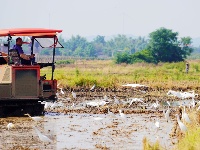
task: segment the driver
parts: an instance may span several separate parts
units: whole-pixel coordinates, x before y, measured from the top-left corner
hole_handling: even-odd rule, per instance
[[[34,58],[35,54],[29,55],[24,54],[24,52],[22,48],[22,44],[26,43],[27,42],[23,42],[21,38],[19,36],[16,40],[16,45],[13,46],[13,49],[17,50],[19,55],[21,59],[21,64],[25,64],[29,65],[32,63],[30,62],[35,63],[35,56]]]

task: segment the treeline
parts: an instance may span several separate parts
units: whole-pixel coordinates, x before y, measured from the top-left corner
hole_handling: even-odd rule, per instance
[[[176,62],[183,61],[195,50],[190,46],[192,41],[192,40],[189,36],[180,38],[178,36],[178,32],[173,32],[172,30],[164,28],[160,28],[155,31],[149,34],[149,39],[145,39],[144,37],[140,37],[136,38],[128,37],[125,35],[118,35],[109,40],[105,41],[105,36],[98,35],[90,42],[85,38],[78,35],[77,36],[73,36],[68,40],[63,39],[60,35],[59,40],[64,47],[65,48],[60,48],[56,50],[56,56],[69,56],[85,58],[87,57],[98,58],[114,58],[116,63],[130,63],[145,62],[149,63],[170,62]],[[40,53],[43,55],[50,55],[50,50],[44,50]]]
[[[148,42],[144,37],[140,37],[136,38],[128,37],[125,35],[118,35],[109,40],[105,41],[105,36],[98,35],[91,41],[90,42],[84,37],[78,35],[76,36],[72,36],[69,40],[65,40],[61,35],[59,38],[60,43],[65,47],[63,48],[56,49],[56,55],[59,56],[64,56],[83,57],[104,58],[110,58],[114,56],[118,53],[122,53],[125,52],[131,54],[135,53],[140,51],[146,47]],[[51,55],[51,50],[50,52],[47,48],[46,50],[42,50],[40,54],[43,55]]]
[[[141,62],[154,63],[156,64],[160,62],[177,62],[184,61],[187,57],[191,55],[191,53],[195,50],[190,46],[192,42],[192,40],[190,36],[186,37],[178,38],[178,32],[172,32],[172,30],[164,28],[161,28],[149,34],[149,40],[145,49],[130,55],[125,52],[118,54],[115,58],[115,62],[118,63],[132,63]]]
[[[190,56],[193,51],[198,53],[200,50],[200,48],[191,48],[192,39],[188,36],[189,37],[181,37],[183,38],[178,37],[178,32],[173,32],[172,30],[164,28],[160,28],[155,31],[149,34],[148,39],[144,37],[132,38],[134,37],[129,37],[125,35],[118,35],[114,37],[109,40],[105,40],[105,36],[97,35],[92,41],[88,41],[85,37],[81,37],[80,35],[74,36],[67,40],[60,36],[59,39],[60,43],[65,47],[63,48],[56,48],[56,56],[66,56],[76,58],[82,58],[105,59],[114,59],[115,63],[128,63],[130,64],[140,62],[154,63],[156,64],[160,62],[176,62],[183,61]],[[52,56],[52,50],[47,49],[39,50],[39,45],[36,46],[40,55]],[[30,48],[27,45],[22,47],[26,53]]]

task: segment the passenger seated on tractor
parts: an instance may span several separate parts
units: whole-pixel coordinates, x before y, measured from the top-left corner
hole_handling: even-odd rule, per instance
[[[8,55],[6,53],[2,52],[0,52],[0,65],[5,64],[9,63],[8,62],[8,56],[7,58]]]
[[[21,64],[24,65],[31,65],[31,63],[34,64],[35,62],[35,56],[34,58],[35,54],[29,55],[24,54],[24,52],[22,48],[22,44],[26,42],[23,42],[21,38],[19,36],[16,40],[16,45],[13,46],[13,49],[17,50],[19,55],[21,59]]]

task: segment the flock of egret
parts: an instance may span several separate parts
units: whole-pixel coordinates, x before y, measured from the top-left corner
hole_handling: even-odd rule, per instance
[[[189,104],[187,106],[190,108],[194,108],[196,105],[195,99],[198,95],[199,94],[195,94],[194,89],[193,91],[183,92],[182,91],[180,92],[172,90],[169,90],[167,93],[168,96],[174,96],[179,98],[182,100],[186,99],[191,98],[191,100]],[[117,105],[118,105],[122,102],[123,104],[127,103],[129,104],[128,107],[129,107],[134,103],[141,103],[141,104],[146,106],[146,104],[143,99],[144,98],[130,98],[126,101],[121,100],[117,99],[114,95],[114,99],[113,103]],[[103,106],[107,104],[112,103],[111,100],[110,101],[106,95],[105,94],[104,99],[100,100],[90,101],[86,103],[86,106],[90,106],[97,107]],[[188,114],[186,112],[186,105],[182,105],[185,104],[180,102],[179,107],[183,106],[182,117],[182,120],[187,123],[191,123],[191,119],[190,121]],[[163,115],[167,122],[170,121],[170,109],[171,105],[169,101],[166,101],[166,102],[168,106],[167,110],[163,110]],[[161,105],[159,103],[157,99],[155,103],[154,103],[149,107],[147,108],[151,109],[155,109],[155,110],[159,109]],[[188,129],[182,126],[184,125],[181,121],[179,115],[176,115],[178,124],[180,127],[182,132],[183,127],[186,131]],[[124,86],[130,86],[134,87],[138,86],[142,86],[144,85],[132,84],[122,85]],[[122,118],[125,118],[125,113],[124,115],[120,109],[119,112],[119,113]],[[114,117],[114,113],[110,112],[109,107],[108,109],[108,114]],[[200,101],[198,105],[197,111],[200,110]],[[89,90],[94,90],[95,86],[95,85]],[[155,126],[158,126],[158,122],[157,125]]]
[[[195,99],[198,95],[197,93],[196,95],[194,91],[184,92],[179,92],[171,90],[169,90],[167,94],[167,95],[171,96],[175,96],[183,100],[189,98],[191,98],[191,100],[188,104],[188,105],[182,105],[185,103],[182,103],[178,106],[181,107],[182,107],[181,117],[182,119],[181,121],[180,116],[179,114],[175,114],[176,118],[177,116],[177,121],[180,129],[181,131],[181,132],[185,133],[187,130],[187,128],[185,124],[183,123],[190,124],[191,122],[191,121],[186,111],[186,106],[188,106],[189,109],[194,109],[196,105]],[[168,109],[166,113],[164,113],[166,119],[169,120],[166,118],[169,118],[169,112],[168,112],[170,104],[168,107]],[[197,111],[200,109],[200,106],[198,106]],[[199,101],[197,104],[199,105]]]
[[[167,94],[169,96],[174,96],[179,98],[183,100],[188,98],[192,98],[192,99],[189,106],[188,107],[193,106],[191,107],[195,107],[195,102],[194,98],[198,96],[194,91],[184,92],[179,92],[171,90],[169,90]],[[107,104],[111,103],[112,100],[109,100],[106,94],[102,100],[95,100],[86,102],[85,105],[87,107],[98,107],[103,106]],[[130,98],[126,101],[120,100],[118,99],[114,96],[113,104],[119,105],[121,103],[125,104],[126,103],[130,104],[127,106],[129,107],[134,103],[141,103],[142,105],[146,105],[146,104],[142,98]],[[169,101],[165,102],[168,104],[168,109],[163,111],[164,118],[165,118],[167,122],[170,120],[170,108],[171,106]],[[183,121],[187,123],[191,123],[191,122],[187,113],[186,112],[185,107],[184,105],[182,113],[182,117]],[[187,130],[187,129],[183,123],[181,121],[179,117],[179,115],[177,115],[177,120],[178,124],[180,127],[181,131],[183,131]],[[155,109],[156,110],[160,108],[160,105],[157,99],[156,102],[152,104],[152,105],[147,108],[151,109]],[[56,106],[63,106],[63,104],[61,102],[59,105],[59,102],[51,105],[47,102],[46,104],[45,102],[45,108],[49,107],[54,108],[56,104]],[[119,114],[121,117],[121,118],[125,119],[126,117],[124,113],[122,113],[122,110],[119,110]],[[108,106],[108,114],[113,117],[116,117],[114,113],[110,112],[110,111]],[[72,92],[72,95],[73,99],[77,99],[76,94],[73,90]],[[123,85],[126,86],[139,86],[141,85],[133,84],[135,85],[129,84],[127,85]],[[156,128],[159,128],[159,121],[156,121],[155,126],[156,124]],[[95,89],[95,85],[94,84],[90,90],[91,91],[93,91]],[[64,93],[62,90],[62,88],[60,88],[61,92],[61,94],[65,94]],[[196,109],[199,110],[200,110],[200,106]]]
[[[93,107],[97,107],[106,106],[108,111],[107,112],[108,116],[112,118],[116,118],[117,117],[115,113],[111,112],[108,104],[113,103],[111,104],[120,105],[121,103],[126,104],[127,104],[128,108],[135,103],[140,103],[144,105],[146,105],[143,98],[130,98],[126,101],[124,101],[120,100],[115,97],[114,96],[114,100],[111,100],[105,95],[103,99],[99,100],[101,99],[86,102],[85,105],[86,107],[90,106]],[[183,108],[182,111],[182,115],[180,120],[180,114],[175,114],[181,132],[186,133],[187,129],[186,125],[190,123],[191,123],[191,121],[186,111],[186,106],[179,106]],[[196,105],[194,98],[198,95],[193,92],[195,91],[187,92],[177,92],[172,90],[168,90],[170,91],[166,94],[170,96],[175,96],[181,99],[192,98],[191,103],[193,109]],[[167,122],[171,121],[170,120],[171,105],[169,101],[166,101],[167,105],[168,105],[166,111],[162,106],[163,112],[163,116]],[[55,102],[53,103],[49,102],[45,102],[45,104],[44,109],[49,109],[47,108],[53,109],[57,107],[65,107],[65,105],[61,102]],[[52,140],[45,135],[40,132],[34,125],[33,128],[42,142],[52,142]],[[157,110],[161,108],[161,105],[157,99],[155,103],[154,103],[149,107],[147,108]],[[44,119],[42,117],[36,116],[33,117],[28,114],[24,114],[36,122],[41,121]],[[119,108],[118,110],[120,118],[121,117],[125,122],[127,119],[127,115],[121,111],[123,110]],[[156,131],[157,132],[160,128],[160,122],[158,118],[157,117],[155,123]],[[12,123],[8,123],[7,128],[9,130],[10,130],[16,126]],[[73,99],[77,99],[76,93],[73,91],[71,92]],[[95,117],[94,120],[103,120],[103,118],[99,117]],[[60,88],[60,92],[61,94],[65,94],[62,88]],[[95,88],[95,84],[90,90],[93,91]],[[71,107],[75,108],[75,102]],[[200,111],[200,106],[196,109]]]
[[[196,95],[193,89],[193,91],[185,92],[178,92],[173,90],[169,90],[167,94],[169,96],[175,96],[182,99],[190,98],[194,98],[193,99],[199,95],[197,93]]]

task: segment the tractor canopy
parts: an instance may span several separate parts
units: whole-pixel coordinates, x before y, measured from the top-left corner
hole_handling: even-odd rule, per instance
[[[39,49],[38,47],[45,48],[49,51],[50,49],[54,49],[53,50],[50,54],[54,55],[53,56],[51,61],[47,63],[36,63],[42,68],[48,66],[52,66],[52,80],[53,78],[53,74],[55,67],[54,62],[55,64],[55,49],[58,48],[64,48],[58,40],[57,34],[62,32],[62,30],[55,29],[39,28],[14,28],[12,29],[0,29],[0,38],[6,38],[8,38],[3,42],[3,44],[1,39],[0,40],[1,45],[0,46],[0,64],[3,64],[8,63],[9,66],[10,64],[10,56],[13,45],[13,37],[17,38],[18,37],[22,37],[23,43],[24,44],[28,44],[28,48],[27,45],[25,50],[23,51],[29,51],[28,53],[31,55],[37,53],[38,53]]]

